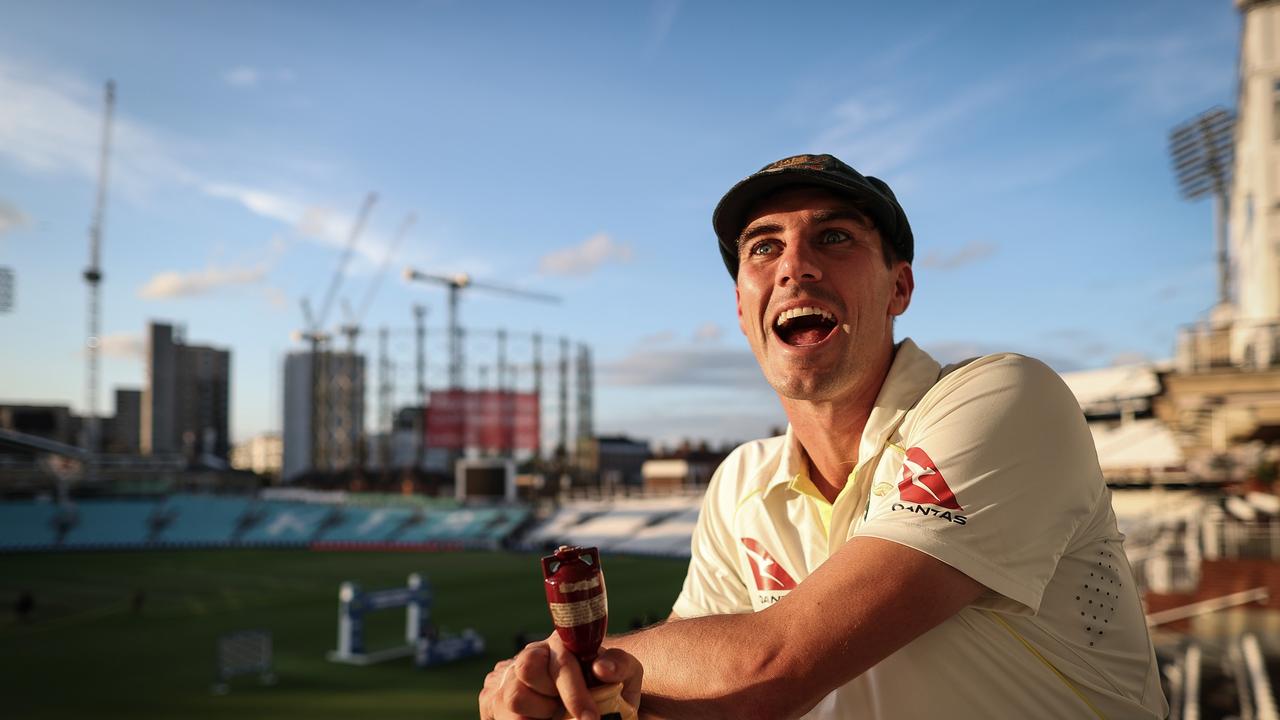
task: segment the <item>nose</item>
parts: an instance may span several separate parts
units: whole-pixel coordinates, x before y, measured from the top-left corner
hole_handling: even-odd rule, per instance
[[[805,242],[792,242],[783,251],[783,256],[778,266],[777,284],[782,288],[793,282],[815,282],[822,279],[822,271],[812,248]]]

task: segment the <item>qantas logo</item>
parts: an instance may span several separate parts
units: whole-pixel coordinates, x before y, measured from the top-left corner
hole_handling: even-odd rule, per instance
[[[959,511],[963,510],[936,465],[922,449],[914,447],[907,451],[903,466],[903,477],[898,486],[900,496],[903,502],[921,503]]]
[[[761,591],[782,590],[791,590],[797,588],[797,583],[791,577],[763,546],[756,540],[749,538],[741,538],[747,554],[756,583],[757,589]]]

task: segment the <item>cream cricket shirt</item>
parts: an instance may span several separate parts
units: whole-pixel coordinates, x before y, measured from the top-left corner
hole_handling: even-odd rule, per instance
[[[1092,441],[1077,402],[1057,374],[1038,361],[1012,354],[988,356],[945,370],[909,340],[902,341],[860,441],[858,463],[834,504],[828,505],[807,478],[807,462],[791,434],[741,445],[725,460],[710,484],[693,539],[689,572],[673,612],[682,617],[759,611],[786,595],[852,536],[874,536],[915,548],[960,570],[989,588],[979,600],[826,697],[805,717],[905,719],[941,717],[949,720],[1023,718],[1164,718],[1167,711],[1151,643]]]

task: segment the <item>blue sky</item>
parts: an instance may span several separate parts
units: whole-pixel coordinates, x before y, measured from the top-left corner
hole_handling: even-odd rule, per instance
[[[1061,371],[1170,356],[1178,326],[1201,317],[1215,297],[1211,208],[1179,199],[1168,165],[1168,128],[1215,104],[1233,106],[1239,19],[1230,2],[933,3],[573,2],[522,3],[4,2],[0,4],[0,260],[17,274],[16,308],[0,317],[0,400],[84,404],[85,267],[104,80],[118,82],[117,121],[103,249],[103,412],[115,386],[142,387],[145,325],[149,318],[183,323],[190,341],[233,350],[232,432],[236,439],[279,427],[280,363],[301,323],[300,298],[319,303],[365,192],[380,195],[341,294],[358,305],[406,214],[418,215],[363,323],[392,326],[397,396],[408,399],[412,384],[411,304],[426,303],[434,338],[445,320],[444,291],[400,280],[405,265],[560,295],[558,306],[474,291],[462,298],[464,325],[571,338],[595,351],[597,429],[665,441],[684,436],[719,440],[758,437],[783,419],[736,326],[732,284],[721,264],[709,223],[710,210],[730,184],[773,159],[800,152],[830,152],[894,185],[917,238],[917,294],[897,330],[947,360],[1000,349],[1037,355]],[[493,342],[481,334],[468,353],[477,365],[493,355]],[[444,383],[442,346],[431,343],[432,383]],[[515,342],[511,356],[527,363],[528,343]]]

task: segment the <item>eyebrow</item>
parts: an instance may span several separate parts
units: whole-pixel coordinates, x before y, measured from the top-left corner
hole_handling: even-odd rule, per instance
[[[837,220],[850,220],[863,225],[868,225],[872,223],[865,214],[852,207],[816,211],[813,215],[812,220],[814,224],[823,224]],[[784,229],[781,225],[773,223],[766,223],[749,227],[741,233],[737,240],[739,250],[749,241],[760,236],[780,232]]]

